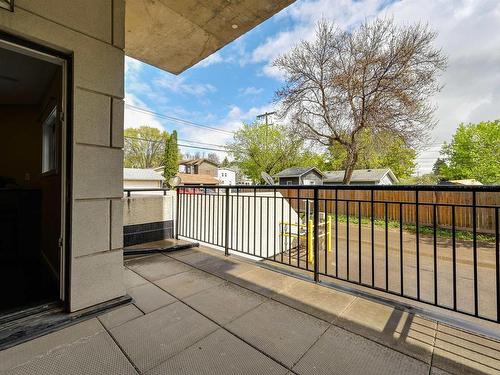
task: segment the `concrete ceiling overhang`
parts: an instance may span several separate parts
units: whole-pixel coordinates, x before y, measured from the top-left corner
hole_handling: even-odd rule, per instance
[[[125,50],[127,55],[172,73],[179,74],[253,28],[296,0],[126,0],[126,27]]]

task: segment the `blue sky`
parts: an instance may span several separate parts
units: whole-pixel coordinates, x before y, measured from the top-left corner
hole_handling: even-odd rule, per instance
[[[397,1],[376,0],[297,0],[294,4],[284,10],[188,70],[176,76],[130,58],[126,57],[126,100],[125,127],[134,127],[145,125],[153,126],[170,131],[177,128],[182,145],[189,141],[220,145],[224,144],[232,138],[231,132],[238,129],[243,122],[252,122],[258,114],[274,109],[273,94],[283,84],[282,77],[271,65],[274,58],[290,49],[301,39],[313,38],[314,24],[322,17],[332,20],[345,29],[354,27],[366,18],[381,16],[393,17],[396,22],[426,22],[440,34],[436,42],[449,57],[449,67],[441,78],[445,89],[433,99],[437,106],[436,117],[439,123],[433,132],[431,142],[423,147],[419,154],[419,173],[428,172],[437,156],[440,145],[449,139],[460,122],[472,122],[500,118],[500,34],[497,29],[500,22],[500,2],[496,0],[406,0]],[[137,111],[134,107],[221,129],[219,132],[195,127],[148,113]],[[196,149],[181,148],[183,152],[196,152]],[[193,145],[204,146],[200,143],[189,143]],[[219,147],[204,145],[209,148]]]

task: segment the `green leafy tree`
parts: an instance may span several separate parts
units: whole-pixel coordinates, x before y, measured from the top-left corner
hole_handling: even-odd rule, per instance
[[[359,169],[382,168],[390,168],[394,173],[398,179],[403,180],[408,178],[414,173],[416,166],[415,158],[417,154],[414,149],[406,145],[403,139],[397,135],[390,132],[385,132],[373,139],[367,131],[360,135],[359,144],[359,155],[354,168]],[[339,144],[335,144],[330,147],[330,157],[324,168],[326,170],[341,170],[345,169],[348,161],[348,154],[346,149]]]
[[[261,176],[261,172],[266,172],[272,176],[284,169],[294,166],[315,166],[319,159],[312,152],[304,150],[304,140],[297,133],[291,132],[287,127],[280,125],[270,125],[255,123],[253,124],[246,124],[239,130],[235,133],[233,141],[226,147],[229,153],[234,159],[234,164],[247,176],[252,179],[254,183],[262,182]]]
[[[438,158],[434,164],[432,169],[433,173],[437,178],[441,178],[442,176],[443,167],[444,168],[446,168],[446,163],[444,159],[440,158]]]
[[[445,143],[442,147],[441,154],[444,158],[445,162],[439,169],[444,178],[449,180],[462,179],[475,179],[485,184],[500,184],[500,120],[486,121],[475,124],[460,124],[452,139],[451,143]]]
[[[124,166],[128,168],[152,168],[160,166],[162,164],[164,149],[164,142],[168,137],[168,133],[159,130],[159,129],[147,126],[142,126],[138,128],[129,128],[124,131],[125,140],[124,149]]]
[[[174,130],[170,136],[166,138],[165,142],[163,158],[163,164],[164,168],[163,171],[163,175],[167,181],[172,177],[174,177],[178,171],[178,167],[179,157],[180,156],[177,139],[177,132]]]
[[[432,185],[436,184],[439,180],[438,176],[437,176],[433,173],[430,173],[419,176],[411,176],[407,178],[400,180],[400,184],[419,185]]]
[[[224,157],[223,161],[221,163],[221,167],[226,168],[230,167],[231,163],[229,161],[227,157]]]

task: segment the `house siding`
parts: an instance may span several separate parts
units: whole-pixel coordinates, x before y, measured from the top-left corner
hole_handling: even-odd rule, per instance
[[[201,174],[209,175],[216,178],[217,178],[217,170],[218,170],[217,166],[215,166],[211,164],[206,162],[202,162],[202,163],[194,167],[197,167],[197,172],[194,173]]]
[[[305,184],[306,181],[313,181],[315,185],[318,185],[323,183],[323,178],[321,174],[314,170],[312,170],[301,176],[301,184]]]
[[[73,75],[72,85],[66,89],[73,94],[72,108],[73,120],[67,127],[73,130],[73,155],[67,155],[68,160],[72,160],[72,199],[68,205],[71,210],[71,247],[69,251],[69,262],[64,265],[71,270],[68,288],[69,310],[75,311],[124,295],[123,274],[123,215],[122,196],[123,150],[124,44],[124,0],[94,0],[80,1],[48,0],[42,1],[16,0],[14,12],[0,11],[0,30],[9,34],[38,43],[73,56]],[[103,230],[96,231],[96,226]],[[91,214],[99,211],[99,215]]]
[[[300,180],[299,177],[280,177],[279,180],[279,184],[282,185],[298,185],[300,184]]]

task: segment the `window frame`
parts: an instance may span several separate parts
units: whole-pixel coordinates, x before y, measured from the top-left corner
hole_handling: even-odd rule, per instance
[[[59,148],[58,145],[58,109],[56,104],[52,108],[44,118],[42,122],[42,127],[41,168],[41,176],[48,176],[58,174],[59,170],[59,165],[57,156]],[[51,144],[50,143],[51,150],[48,151],[52,154],[53,160],[49,158],[48,164],[49,169],[45,169],[46,165],[46,156],[45,152],[46,142],[46,130],[53,122],[53,128]],[[53,164],[50,164],[52,160]]]

